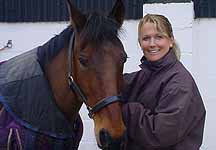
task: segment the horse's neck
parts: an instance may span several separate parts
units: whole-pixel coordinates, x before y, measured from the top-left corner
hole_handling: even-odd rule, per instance
[[[55,98],[56,102],[60,109],[64,114],[69,121],[73,122],[76,117],[79,110],[81,106],[81,102],[78,100],[77,99],[73,92],[70,89],[67,82],[67,51],[64,49],[62,49],[56,57],[50,63],[46,65],[45,73],[52,89],[53,94]]]

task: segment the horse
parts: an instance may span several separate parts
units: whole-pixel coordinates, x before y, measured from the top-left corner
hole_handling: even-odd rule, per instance
[[[85,104],[89,112],[89,116],[94,122],[94,127],[95,137],[99,148],[117,150],[121,149],[122,145],[122,140],[125,134],[126,128],[123,121],[121,111],[121,99],[120,95],[123,81],[123,67],[127,57],[124,47],[119,38],[119,32],[124,20],[124,6],[122,0],[116,0],[111,12],[107,15],[103,15],[96,13],[91,13],[83,14],[80,10],[73,6],[71,1],[67,0],[67,4],[69,12],[70,22],[69,26],[59,35],[53,38],[45,44],[6,61],[0,64],[0,149],[14,149],[18,150],[29,149],[33,150],[42,149],[40,150],[58,149],[77,150],[82,136],[83,126],[79,113],[82,104]],[[52,43],[61,43],[60,45]]]

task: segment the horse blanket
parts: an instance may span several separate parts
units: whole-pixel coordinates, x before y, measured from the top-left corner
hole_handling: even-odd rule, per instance
[[[31,150],[77,150],[81,139],[83,131],[83,125],[78,113],[76,121],[73,125],[67,121],[62,112],[58,108],[56,104],[50,87],[39,62],[36,48],[30,51],[20,55],[0,64],[0,150],[10,149],[17,150],[24,150],[22,149]]]

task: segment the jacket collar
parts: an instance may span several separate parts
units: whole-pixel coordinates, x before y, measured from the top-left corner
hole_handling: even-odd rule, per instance
[[[142,69],[147,69],[153,72],[157,72],[163,69],[168,68],[174,64],[176,64],[174,63],[178,60],[177,59],[176,57],[173,49],[170,49],[168,53],[165,56],[158,60],[153,62],[147,60],[145,56],[144,55],[141,59],[141,64],[139,65],[141,68]]]

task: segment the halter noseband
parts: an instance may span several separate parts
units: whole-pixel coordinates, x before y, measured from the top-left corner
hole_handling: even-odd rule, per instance
[[[73,50],[72,52],[74,45],[74,33],[72,33],[72,35],[70,39],[68,53],[68,82],[70,89],[76,93],[76,94],[80,96],[81,100],[86,106],[89,113],[88,112],[88,116],[92,119],[94,114],[103,108],[115,102],[120,101],[120,96],[115,96],[117,95],[107,97],[98,102],[92,107],[91,108],[88,104],[88,100],[86,96],[79,86],[76,83],[73,78],[72,73],[72,64],[73,54]]]

